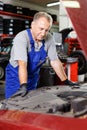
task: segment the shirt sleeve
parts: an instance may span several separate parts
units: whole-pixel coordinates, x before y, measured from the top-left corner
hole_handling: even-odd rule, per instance
[[[27,62],[27,42],[25,33],[22,32],[24,31],[20,32],[21,33],[17,34],[13,41],[13,46],[11,52],[11,56],[10,61],[13,65],[15,63],[16,65],[18,60],[22,60],[26,62]]]
[[[48,49],[47,48],[48,54],[48,56],[50,60],[57,60],[58,58],[56,49],[56,45],[54,40],[51,34],[50,34],[47,39]]]

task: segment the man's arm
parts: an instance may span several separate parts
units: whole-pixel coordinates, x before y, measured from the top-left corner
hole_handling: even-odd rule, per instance
[[[27,63],[21,60],[18,61],[19,71],[18,70],[19,77],[20,85],[24,83],[27,83]]]
[[[65,81],[67,78],[67,77],[64,70],[63,66],[60,60],[58,59],[56,60],[50,62],[50,63],[52,67],[56,73],[58,77],[59,77],[61,81]]]
[[[79,88],[81,86],[77,83],[75,83],[69,80],[68,79],[66,75],[62,64],[60,60],[59,59],[57,60],[51,61],[51,65],[54,70],[60,79],[62,81],[63,81],[64,84],[67,85],[71,86],[73,88]]]
[[[14,97],[20,95],[23,97],[28,93],[27,86],[27,63],[21,60],[18,60],[18,64],[19,68],[18,72],[20,84],[20,89],[11,97]]]

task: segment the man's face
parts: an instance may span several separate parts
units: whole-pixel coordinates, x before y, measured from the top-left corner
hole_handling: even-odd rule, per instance
[[[39,41],[43,40],[48,33],[50,29],[50,24],[47,20],[46,18],[42,17],[32,23],[32,30],[33,36],[35,40]]]

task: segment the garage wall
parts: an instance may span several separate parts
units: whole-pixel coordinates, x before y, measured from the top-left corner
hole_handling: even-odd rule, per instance
[[[26,7],[32,9],[40,11],[45,11],[52,14],[56,14],[57,16],[58,17],[58,11],[51,9],[47,7],[48,8],[44,8],[40,6],[36,5],[26,2],[19,0],[0,0],[1,1],[4,3],[10,4],[18,6]],[[58,19],[57,17],[57,21]]]
[[[44,8],[40,6],[32,4],[28,2],[26,2],[23,0],[24,1],[20,0],[0,0],[1,1],[6,4],[11,4],[16,6],[20,6],[24,7],[29,8],[32,10],[45,11],[52,14],[57,15],[57,20],[59,23],[59,11],[57,10],[51,9],[47,7],[48,8]],[[51,29],[51,32],[58,32],[59,28],[58,25],[53,25]],[[10,16],[0,15],[3,16],[5,18],[13,18]],[[14,16],[13,19],[15,18]],[[21,17],[20,19],[22,19]]]

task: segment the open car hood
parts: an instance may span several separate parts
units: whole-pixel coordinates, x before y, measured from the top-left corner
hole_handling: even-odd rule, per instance
[[[87,10],[87,0],[73,0],[74,3],[74,1],[78,3],[79,7],[76,7],[75,3],[74,6],[75,7],[70,7],[67,5],[65,5],[67,11],[67,15],[68,14],[73,25],[74,30],[76,31],[78,40],[83,51],[84,51],[86,58],[87,56],[87,23],[86,25],[87,19],[87,12],[86,14]],[[62,1],[63,5],[65,1],[67,1],[67,0],[63,0]],[[69,5],[71,0],[68,0],[68,3],[69,1]]]

